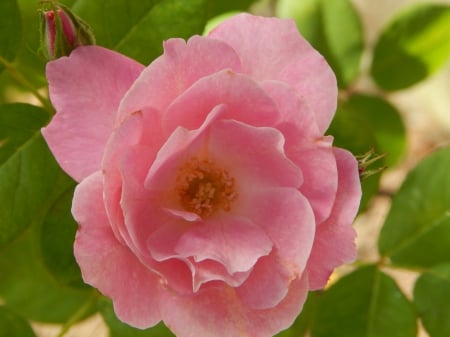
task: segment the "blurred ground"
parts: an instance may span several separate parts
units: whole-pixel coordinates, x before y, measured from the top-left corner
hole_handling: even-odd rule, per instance
[[[409,170],[413,167],[425,156],[438,147],[450,144],[450,61],[445,69],[426,81],[408,90],[389,95],[388,99],[400,109],[407,127],[408,149],[405,160],[399,167],[391,168],[383,174],[381,189],[386,193],[374,199],[368,211],[357,219],[355,224],[358,234],[357,241],[360,259],[364,261],[374,261],[378,260],[376,245],[378,234],[390,204],[390,198],[388,194],[394,192],[399,186]],[[373,44],[380,30],[390,19],[397,10],[410,4],[427,2],[427,0],[353,0],[362,16],[367,42],[369,47]],[[95,316],[73,328],[64,336],[69,337],[108,337],[107,330],[99,316]],[[388,270],[390,274],[396,277],[407,296],[411,298],[413,284],[416,276],[412,273]],[[57,337],[61,327],[35,324],[34,327],[39,337]],[[363,76],[357,85],[365,89],[370,89],[373,85]],[[363,70],[367,73],[367,67],[370,61],[366,58],[363,63]],[[439,0],[434,2],[450,4],[450,0]],[[429,336],[421,330],[419,337]]]

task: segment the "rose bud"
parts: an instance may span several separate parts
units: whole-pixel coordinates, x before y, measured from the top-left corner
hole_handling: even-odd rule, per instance
[[[81,45],[90,45],[95,44],[95,40],[90,28],[84,21],[70,11],[70,9],[65,6],[57,4],[59,5],[52,5],[51,10],[43,10],[41,16],[41,48],[46,58],[50,60],[56,59],[63,56],[69,55],[72,50]]]

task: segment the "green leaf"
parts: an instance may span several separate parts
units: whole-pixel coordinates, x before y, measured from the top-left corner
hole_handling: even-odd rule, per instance
[[[384,164],[391,167],[397,164],[401,161],[406,150],[406,130],[400,113],[397,108],[384,99],[380,97],[362,94],[354,94],[343,104],[341,104],[342,108],[348,112],[345,118],[350,118],[354,121],[354,125],[358,130],[353,130],[361,137],[361,133],[370,134],[374,142],[372,145],[379,154],[385,154]],[[365,147],[370,144],[364,144]]]
[[[380,234],[378,245],[381,256],[390,257],[392,264],[412,267],[431,267],[438,264],[450,262],[450,176],[449,172],[450,162],[450,146],[437,151],[421,162],[415,169],[410,172],[392,202],[391,208],[388,214]]]
[[[414,289],[414,300],[418,313],[422,320],[424,326],[430,337],[450,337],[450,264],[437,267],[430,271],[420,276],[416,282]]]
[[[317,310],[318,305],[321,297],[321,290],[316,292],[310,292],[302,310],[300,314],[295,321],[292,326],[287,329],[276,335],[276,337],[301,337],[305,335],[307,331],[311,328],[312,322],[314,321]]]
[[[104,298],[100,303],[100,311],[110,331],[110,337],[174,337],[171,331],[162,323],[160,323],[154,327],[144,330],[137,329],[130,326],[120,321],[116,316],[114,312],[113,307],[110,300]]]
[[[312,329],[312,337],[405,337],[416,337],[417,328],[416,317],[413,306],[402,293],[393,279],[379,270],[374,266],[366,266],[359,269],[341,279],[323,294]]]
[[[419,82],[432,74],[448,61],[450,54],[450,6],[442,4],[421,4],[410,8],[398,14],[382,32],[375,46],[371,71],[371,75],[379,86],[386,90],[397,90],[406,88]]]
[[[0,280],[0,297],[16,312],[29,320],[53,323],[63,323],[76,317],[78,320],[92,314],[96,305],[97,294],[91,289],[73,289],[62,286],[50,275],[44,266],[39,245],[41,231],[40,224],[34,224],[18,239],[0,252],[0,269],[2,273]]]
[[[344,88],[351,84],[359,73],[360,61],[364,45],[362,26],[358,15],[350,0],[307,0],[303,1],[289,0],[282,0],[278,2],[277,13],[280,17],[290,17],[294,18],[300,31],[309,41],[327,60],[337,77],[339,87]]]
[[[42,127],[48,122],[49,117],[46,111],[38,107],[27,104],[0,104],[0,165],[6,162],[15,152],[20,151],[20,147],[25,143]]]
[[[0,11],[2,18],[0,21],[0,72],[4,69],[4,65],[2,59],[9,62],[13,61],[16,55],[21,42],[21,19],[19,9],[16,0],[2,0],[0,3]]]
[[[170,0],[148,1],[111,0],[105,1],[77,0],[73,7],[74,11],[89,24],[92,28],[98,44],[118,51],[142,63],[147,64],[162,53],[162,41],[172,37],[187,38],[195,34],[201,34],[206,23],[206,0]]]
[[[223,13],[234,11],[238,12],[241,11],[246,11],[254,3],[258,1],[254,0],[231,0],[223,1],[211,0],[206,1],[207,13],[208,18],[216,16]]]
[[[4,306],[0,306],[0,337],[9,337],[13,336],[28,337],[36,337],[31,327],[27,321]]]
[[[73,252],[73,246],[77,227],[76,223],[71,215],[71,207],[74,189],[74,183],[60,196],[46,215],[43,221],[42,230],[40,237],[41,241],[41,247],[44,264],[53,277],[63,285],[74,287],[86,287],[82,279],[80,270],[75,260]]]
[[[51,197],[57,197],[59,188],[71,181],[63,174],[50,153],[40,134],[40,128],[46,123],[47,113],[40,108],[24,104],[6,104],[0,106],[0,137],[2,145],[0,151],[0,247],[12,240],[45,212],[53,201]]]

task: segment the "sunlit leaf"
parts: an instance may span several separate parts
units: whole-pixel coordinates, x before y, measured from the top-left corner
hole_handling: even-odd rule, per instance
[[[393,279],[379,270],[374,266],[369,266],[358,269],[349,275],[345,276],[324,293],[319,305],[312,329],[312,337],[405,337],[416,337],[417,328],[416,317],[413,306],[402,293]]]
[[[0,306],[0,337],[10,337],[14,336],[21,337],[36,337],[29,323],[21,317],[16,314],[8,308],[4,306]]]
[[[389,258],[393,264],[406,266],[429,267],[442,263],[450,263],[450,176],[449,172],[450,162],[450,146],[437,151],[421,162],[416,168],[411,171],[393,200],[392,205],[381,231],[378,243],[380,254]]]
[[[443,4],[421,4],[410,8],[398,14],[382,32],[375,46],[371,71],[372,76],[378,85],[384,89],[389,90],[403,89],[415,84],[432,74],[448,61],[450,56],[450,6]]]
[[[356,77],[359,73],[359,67],[364,43],[363,38],[362,26],[358,15],[351,1],[347,0],[307,0],[303,1],[291,0],[282,0],[278,2],[277,13],[282,17],[291,17],[295,19],[300,31],[318,51],[322,53],[336,74],[338,81],[339,87],[347,87]]]
[[[414,292],[414,300],[418,313],[422,320],[424,326],[430,337],[450,337],[450,265],[446,264],[435,268],[420,276],[415,285]]]

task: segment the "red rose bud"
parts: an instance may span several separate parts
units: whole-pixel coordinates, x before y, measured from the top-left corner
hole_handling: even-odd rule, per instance
[[[42,10],[41,18],[41,48],[47,59],[52,60],[64,56],[69,55],[72,50],[81,45],[87,45],[94,44],[95,40],[90,28],[84,21],[70,11],[67,7],[57,4],[51,4],[51,9],[47,10]]]

